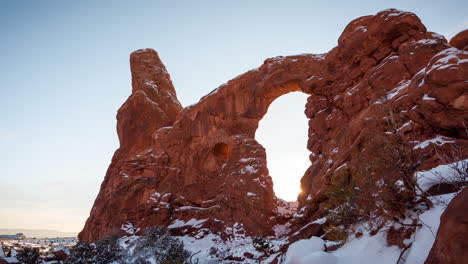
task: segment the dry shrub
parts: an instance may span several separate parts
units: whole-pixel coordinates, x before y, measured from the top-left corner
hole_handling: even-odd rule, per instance
[[[407,211],[418,207],[422,204],[427,208],[432,208],[432,203],[418,185],[415,173],[430,153],[414,152],[412,143],[408,142],[398,128],[402,126],[401,118],[393,113],[390,109],[383,122],[377,120],[373,128],[367,130],[373,132],[360,137],[360,143],[350,155],[347,168],[337,171],[330,177],[331,181],[328,191],[328,200],[325,204],[324,212],[327,217],[327,223],[324,227],[327,237],[336,240],[343,240],[347,235],[349,229],[352,225],[362,221],[368,221],[371,233],[375,233],[390,222],[402,222]]]

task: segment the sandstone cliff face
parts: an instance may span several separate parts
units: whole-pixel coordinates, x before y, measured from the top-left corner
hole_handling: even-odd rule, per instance
[[[137,51],[131,54],[132,94],[117,114],[120,148],[116,151],[88,220],[79,236],[80,240],[93,241],[122,228],[137,232],[148,226],[160,225],[172,228],[180,227],[183,221],[198,220],[196,225],[175,231],[200,236],[210,232],[222,232],[227,227],[235,226],[249,235],[268,235],[279,221],[286,221],[291,218],[292,228],[298,230],[320,216],[320,204],[327,199],[327,189],[336,170],[347,166],[356,151],[366,151],[366,142],[377,134],[375,128],[384,126],[389,107],[397,114],[400,125],[397,130],[420,151],[435,147],[443,149],[455,143],[466,148],[468,138],[463,124],[466,120],[468,52],[462,50],[463,44],[448,44],[444,37],[428,31],[415,14],[396,10],[385,10],[375,15],[358,18],[347,26],[338,41],[338,46],[325,54],[308,54],[267,59],[259,68],[247,72],[231,80],[204,97],[195,105],[183,108],[178,101],[168,73],[155,51],[149,49]],[[304,112],[309,119],[308,143],[311,165],[301,180],[302,191],[298,198],[299,206],[296,216],[283,215],[280,206],[283,202],[276,198],[266,164],[265,149],[253,138],[259,122],[275,99],[291,91],[301,91],[310,95]],[[423,166],[430,167],[439,163],[436,157],[429,157]]]

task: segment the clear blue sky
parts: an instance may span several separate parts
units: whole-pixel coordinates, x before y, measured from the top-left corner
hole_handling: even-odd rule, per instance
[[[361,1],[353,5],[350,1],[96,1],[49,0],[43,1],[0,0],[0,169],[0,228],[46,228],[67,231],[79,231],[88,215],[113,153],[118,146],[115,113],[130,93],[131,83],[128,58],[131,51],[142,48],[153,48],[159,52],[171,75],[181,102],[184,106],[197,102],[199,98],[223,83],[249,69],[257,67],[268,57],[304,53],[323,53],[334,47],[341,32],[352,19],[392,7],[415,12],[430,30],[449,36],[468,26],[468,5],[466,1]],[[274,103],[258,131],[258,139],[267,148],[272,176],[280,176],[297,187],[301,175],[308,162],[305,146],[307,123],[302,113],[306,97],[299,94],[287,96]],[[295,138],[293,142],[279,143],[286,138]]]

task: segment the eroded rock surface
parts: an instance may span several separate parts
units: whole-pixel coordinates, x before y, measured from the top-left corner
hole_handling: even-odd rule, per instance
[[[207,233],[223,232],[228,228],[239,230],[249,235],[269,235],[274,233],[275,226],[290,221],[287,227],[294,231],[310,230],[304,227],[321,216],[320,204],[327,200],[327,190],[335,171],[347,166],[356,151],[366,151],[366,142],[377,134],[376,127],[385,127],[389,107],[397,115],[399,127],[394,128],[419,151],[435,147],[443,149],[453,144],[467,147],[466,125],[468,52],[462,50],[460,45],[451,46],[443,36],[427,31],[417,16],[412,13],[392,9],[354,20],[345,29],[338,41],[338,46],[325,54],[307,54],[267,59],[259,68],[247,72],[229,81],[201,99],[197,104],[184,108],[179,103],[168,73],[155,51],[149,49],[137,51],[131,54],[132,94],[117,114],[120,148],[116,151],[88,220],[79,236],[80,240],[93,241],[120,230],[139,232],[148,226],[160,225],[168,227],[180,233],[201,236]],[[284,203],[275,197],[267,167],[265,149],[253,138],[259,122],[275,99],[291,91],[301,91],[310,95],[304,112],[309,119],[308,142],[311,165],[302,178],[297,213],[284,212]],[[428,156],[424,166],[431,167],[439,162],[436,156]]]
[[[461,31],[450,40],[450,45],[452,45],[452,46],[462,50],[467,50],[468,48],[468,29],[464,29],[466,30]]]

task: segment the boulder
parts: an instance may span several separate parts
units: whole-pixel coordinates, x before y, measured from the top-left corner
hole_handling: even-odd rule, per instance
[[[425,262],[427,264],[445,263],[448,264],[457,264],[468,263],[468,243],[467,239],[468,235],[468,188],[465,188],[452,200],[442,215],[440,224],[434,244]]]
[[[450,40],[449,44],[461,50],[466,50],[468,47],[468,29],[464,29],[466,30],[461,31]]]

